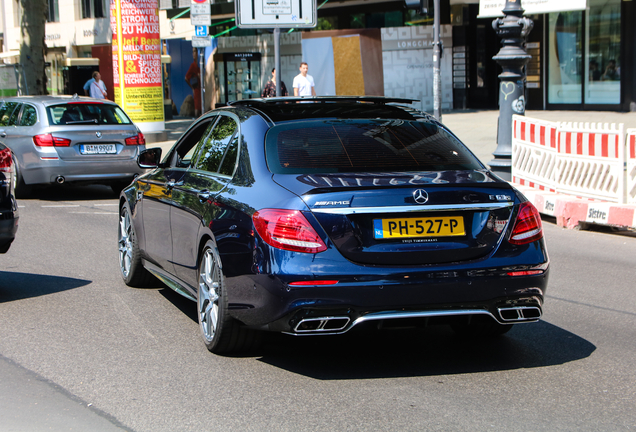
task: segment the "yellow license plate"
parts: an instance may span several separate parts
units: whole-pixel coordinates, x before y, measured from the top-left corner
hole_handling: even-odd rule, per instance
[[[399,238],[434,237],[457,236],[465,235],[463,217],[458,216],[444,217],[410,218],[388,219],[374,219],[374,236],[376,239]]]

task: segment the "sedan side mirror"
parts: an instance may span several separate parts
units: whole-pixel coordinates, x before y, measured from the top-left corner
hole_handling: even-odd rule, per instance
[[[162,152],[162,148],[154,148],[146,149],[140,152],[137,159],[138,166],[144,169],[153,169],[158,167],[160,163]]]

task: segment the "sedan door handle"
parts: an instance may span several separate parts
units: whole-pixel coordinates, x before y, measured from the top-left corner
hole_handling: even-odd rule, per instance
[[[212,193],[206,190],[199,192],[197,195],[200,201],[203,202],[209,201],[212,195]]]

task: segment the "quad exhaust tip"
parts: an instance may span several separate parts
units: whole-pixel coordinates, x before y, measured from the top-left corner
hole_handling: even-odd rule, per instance
[[[296,335],[325,334],[341,334],[346,332],[357,325],[367,321],[377,321],[381,320],[460,316],[475,315],[486,315],[501,323],[526,323],[538,321],[542,315],[540,306],[516,306],[514,307],[503,307],[497,309],[499,317],[486,310],[481,309],[463,310],[413,311],[390,311],[369,313],[351,322],[351,318],[347,316],[331,316],[304,318],[298,322],[288,334]]]
[[[65,182],[65,178],[64,177],[60,175],[61,176],[57,176],[55,180],[58,184],[63,184]]]
[[[328,317],[307,318],[300,321],[294,329],[295,332],[300,333],[318,333],[325,332],[327,333],[341,331],[345,329],[350,322],[350,318],[345,316],[332,316]]]
[[[541,316],[541,308],[534,306],[520,306],[518,307],[499,308],[498,310],[501,320],[505,322],[537,321]]]

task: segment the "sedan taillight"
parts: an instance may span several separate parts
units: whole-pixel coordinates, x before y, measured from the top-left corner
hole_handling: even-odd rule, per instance
[[[51,146],[60,147],[66,147],[70,146],[71,140],[62,138],[56,137],[50,134],[41,134],[33,136],[33,141],[36,146],[43,147],[53,147]]]
[[[525,202],[520,205],[518,213],[509,242],[516,245],[521,245],[537,241],[543,237],[542,224],[539,212],[533,204],[529,202]]]
[[[308,253],[316,253],[321,252],[327,249],[325,244],[305,217],[300,211],[276,209],[264,209],[256,212],[253,216],[253,220],[255,228],[258,233],[265,242],[274,247],[285,250]]]
[[[0,150],[0,172],[10,172],[12,167],[13,162],[12,157],[11,151],[7,148]]]
[[[136,135],[131,137],[126,138],[125,140],[125,144],[128,145],[145,145],[145,139],[144,134],[140,132]]]

